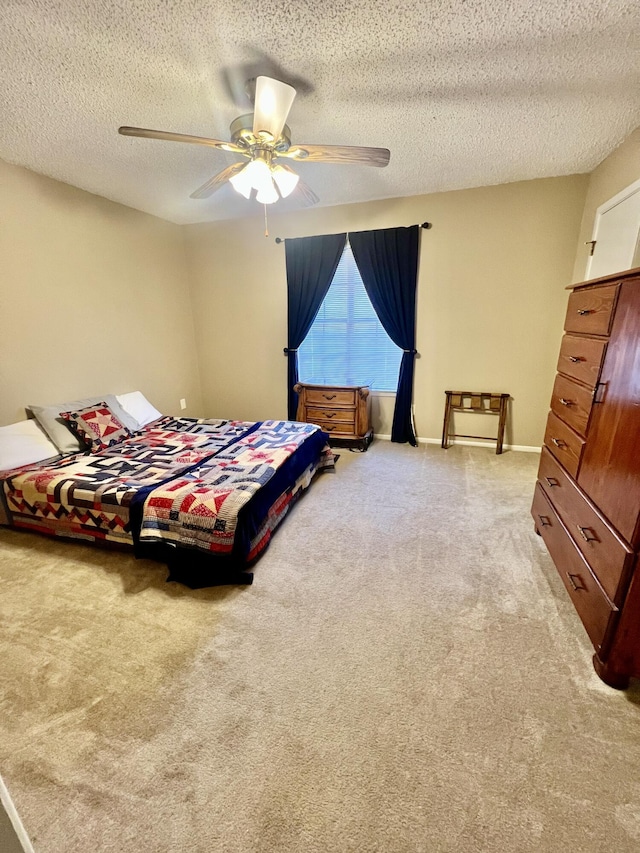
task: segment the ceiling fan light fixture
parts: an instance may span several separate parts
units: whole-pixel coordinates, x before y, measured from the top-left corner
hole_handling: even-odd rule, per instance
[[[256,201],[263,204],[271,204],[276,202],[279,198],[278,192],[272,180],[271,179],[269,185],[265,185],[261,187],[256,196]]]
[[[272,175],[281,197],[286,198],[291,194],[297,185],[299,180],[299,176],[291,170],[287,170],[280,165],[277,165],[272,168]]]
[[[296,93],[294,88],[278,80],[263,76],[258,76],[256,80],[253,132],[256,137],[261,133],[269,134],[274,141],[278,140],[282,132]]]
[[[256,158],[246,165],[240,172],[229,179],[235,190],[249,200],[252,190],[257,190],[257,202],[267,204],[275,203],[279,198],[278,192],[273,182],[271,169],[268,163],[262,158]]]
[[[250,164],[249,164],[236,175],[230,178],[229,181],[235,190],[249,200],[253,186],[249,177],[245,174]]]
[[[271,183],[271,176],[269,167],[263,159],[254,159],[245,166],[239,174],[230,179],[234,189],[246,198],[250,198],[251,192],[254,189],[258,190]]]

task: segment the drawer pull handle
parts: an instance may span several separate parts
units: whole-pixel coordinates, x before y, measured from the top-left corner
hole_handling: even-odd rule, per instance
[[[551,438],[552,442],[556,447],[561,448],[566,447],[566,443],[560,439],[556,438]]]
[[[574,591],[586,591],[586,588],[583,584],[580,575],[570,573],[566,572],[570,584]],[[575,582],[574,578],[577,578],[579,583]]]
[[[541,526],[552,526],[549,517],[541,515],[538,515],[538,516],[540,520]]]
[[[547,483],[550,487],[558,486],[559,482],[555,478],[551,477],[545,477],[545,479]]]
[[[587,315],[594,312],[593,311],[592,309],[577,309],[577,314],[582,316]]]
[[[581,357],[572,356],[568,356],[568,360],[574,363],[577,363],[585,360]]]
[[[336,427],[333,425],[327,425],[325,428],[326,431],[329,432],[333,431]]]
[[[574,401],[566,399],[567,398],[560,398],[559,402],[563,405],[568,407],[574,404]]]
[[[336,396],[335,394],[329,395],[325,394],[321,395],[327,400],[331,400],[335,398]]]
[[[336,416],[336,412],[324,412],[323,414],[328,418],[332,418]]]
[[[593,541],[597,542],[599,541],[596,536],[588,536],[589,532],[593,533],[590,527],[585,527],[578,525],[576,525],[581,536],[585,542],[589,542]]]

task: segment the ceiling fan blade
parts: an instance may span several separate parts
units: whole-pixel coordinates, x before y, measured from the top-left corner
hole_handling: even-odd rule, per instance
[[[278,157],[287,157],[302,162],[321,162],[337,164],[346,163],[358,163],[378,167],[385,167],[390,161],[390,151],[385,148],[304,144],[291,145],[287,152],[278,153]]]
[[[195,143],[234,153],[243,154],[248,156],[248,152],[244,149],[229,142],[203,137],[136,127],[122,126],[117,130],[121,135],[156,139],[169,141]]]
[[[313,206],[319,202],[319,198],[309,186],[301,180],[299,180],[293,192],[291,197],[296,198],[305,206]]]
[[[280,168],[296,176],[298,179],[297,183],[290,197],[294,198],[302,204],[306,206],[313,206],[319,202],[319,198],[311,188],[304,182],[300,179],[298,174],[289,166],[285,164],[279,164]]]
[[[246,162],[237,162],[227,167],[223,170],[212,177],[207,182],[190,194],[190,198],[197,199],[206,198],[210,196],[232,177],[246,167]]]
[[[253,133],[256,137],[261,132],[265,132],[271,135],[274,140],[278,140],[281,134],[297,91],[291,86],[278,80],[264,76],[257,76],[256,83],[254,113]]]

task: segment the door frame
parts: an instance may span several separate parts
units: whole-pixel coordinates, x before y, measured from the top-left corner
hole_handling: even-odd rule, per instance
[[[638,179],[601,205],[597,207],[595,214],[591,241],[597,241],[600,222],[603,214],[636,193],[640,192],[640,179]],[[585,280],[589,279],[593,256],[591,253],[587,260],[585,276]],[[636,244],[636,253],[638,249],[638,244]]]

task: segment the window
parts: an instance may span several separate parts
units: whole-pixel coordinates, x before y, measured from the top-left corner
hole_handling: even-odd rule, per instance
[[[298,368],[300,381],[312,384],[343,385],[367,385],[374,390],[396,392],[402,351],[388,336],[375,313],[365,289],[348,241],[330,287],[308,334],[298,351]]]

